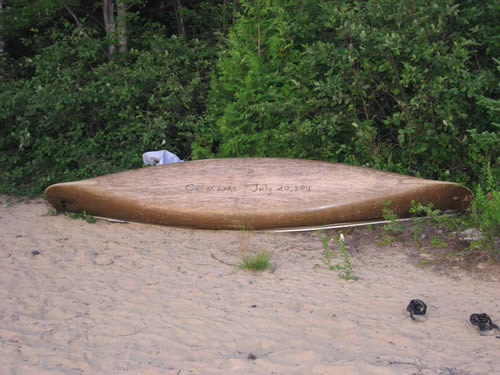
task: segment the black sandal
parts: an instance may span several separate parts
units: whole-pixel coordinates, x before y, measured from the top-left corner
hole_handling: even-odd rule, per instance
[[[425,316],[427,308],[427,305],[422,301],[418,299],[412,299],[407,307],[407,311],[410,313],[410,317],[414,320],[418,321],[422,321],[426,320],[426,316]]]
[[[492,322],[491,318],[485,313],[482,313],[478,314],[472,314],[469,319],[472,325],[478,326],[479,331],[480,335],[484,336],[487,335],[493,335],[495,329],[499,330],[498,326]]]

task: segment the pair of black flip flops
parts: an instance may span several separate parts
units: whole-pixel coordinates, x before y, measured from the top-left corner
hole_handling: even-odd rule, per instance
[[[472,325],[477,326],[479,330],[480,335],[493,335],[495,330],[500,330],[498,326],[492,322],[491,318],[485,313],[478,314],[472,314],[469,319]],[[407,311],[410,313],[410,317],[414,320],[421,321],[425,320],[425,317],[427,309],[427,305],[422,301],[418,299],[412,299],[407,307]]]

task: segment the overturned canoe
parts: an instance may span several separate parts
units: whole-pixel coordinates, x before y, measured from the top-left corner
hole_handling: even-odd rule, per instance
[[[262,229],[315,226],[380,218],[385,202],[391,201],[391,207],[401,217],[408,217],[412,200],[425,204],[432,203],[439,209],[465,209],[471,192],[463,186],[453,183],[428,180],[343,164],[317,161],[273,158],[236,158],[203,160],[149,167],[73,182],[56,184],[48,187],[45,192],[47,199],[57,210],[84,211],[92,215],[116,219],[163,225],[211,229]]]

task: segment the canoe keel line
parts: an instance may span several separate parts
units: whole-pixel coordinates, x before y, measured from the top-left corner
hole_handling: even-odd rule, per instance
[[[277,229],[290,230],[294,228],[315,227],[380,219],[384,206],[393,209],[401,219],[410,216],[411,200],[424,204],[432,203],[435,208],[461,210],[467,207],[471,194],[467,188],[454,183],[428,180],[365,168],[336,163],[306,160],[271,158],[237,158],[201,160],[137,169],[74,182],[56,184],[48,187],[45,193],[48,200],[56,209],[76,212],[85,211],[91,215],[120,220],[190,228],[256,230]]]

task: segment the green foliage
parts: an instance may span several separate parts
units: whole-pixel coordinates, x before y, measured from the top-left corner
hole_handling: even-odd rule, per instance
[[[413,218],[413,229],[421,228],[421,224],[425,221],[430,220],[430,223],[434,225],[445,227],[450,230],[459,230],[462,226],[461,221],[458,217],[447,214],[442,213],[440,209],[435,209],[433,202],[425,205],[419,202],[418,203],[412,200],[411,205],[409,212],[416,217]]]
[[[431,242],[435,247],[439,249],[439,248],[448,247],[448,243],[445,242],[441,236],[436,235],[431,237]]]
[[[170,3],[125,0],[131,6],[127,14],[129,51],[110,60],[106,50],[110,41],[102,27],[102,2],[74,0],[7,0],[0,16],[0,39],[7,44],[0,59],[0,192],[37,194],[53,182],[79,179],[140,166],[143,151],[166,148],[185,159],[236,156],[281,156],[345,162],[420,176],[479,185],[488,192],[500,190],[500,104],[500,39],[496,15],[500,12],[499,0],[422,0],[340,1],[312,0],[304,4],[289,0],[268,0],[229,2],[183,0],[181,10],[189,41],[169,36],[176,31],[175,11]],[[487,187],[485,168],[489,169],[495,187]]]
[[[240,264],[240,268],[242,269],[256,271],[260,271],[268,269],[270,266],[270,260],[272,256],[270,253],[263,251],[265,252],[260,252],[254,255],[244,255],[242,259],[242,263]]]
[[[206,117],[206,125],[193,145],[193,156],[197,158],[219,156],[295,156],[294,146],[286,142],[290,131],[284,121],[291,115],[286,112],[291,108],[282,105],[290,96],[289,88],[290,80],[285,73],[300,59],[300,45],[306,32],[304,28],[305,23],[313,31],[318,25],[313,22],[314,16],[319,10],[315,1],[305,7],[297,7],[296,1],[279,1],[263,0],[256,2],[241,1],[242,14],[229,34],[227,48],[221,51],[213,79],[209,101],[210,107]]]
[[[471,249],[480,248],[486,255],[492,250],[491,256],[495,251],[494,246],[500,234],[500,192],[493,189],[497,185],[490,168],[486,167],[485,170],[486,176],[481,176],[482,180],[486,181],[486,194],[484,188],[477,184],[469,212],[463,216],[453,216],[444,214],[438,209],[434,209],[433,204],[423,205],[412,200],[410,211],[413,215],[425,215],[424,218],[418,216],[413,219],[413,224],[411,228],[415,245],[420,249],[420,244],[418,238],[420,234],[424,231],[425,227],[430,225],[453,232],[448,234],[449,237],[456,237],[456,233],[464,231],[465,228],[475,227],[480,230],[482,238],[471,243]],[[437,248],[448,247],[448,243],[439,235],[433,235],[430,242]]]
[[[339,277],[345,280],[357,280],[360,278],[353,274],[352,267],[349,255],[345,247],[344,241],[344,237],[341,233],[337,236],[336,241],[339,247],[338,251],[342,257],[342,263],[332,264],[332,259],[336,257],[335,252],[330,249],[328,237],[324,233],[320,232],[323,248],[323,261],[327,266],[329,270],[334,270],[338,271]]]
[[[64,0],[16,0],[14,1],[8,1],[8,5],[4,0],[2,10],[0,13],[0,23],[2,26],[0,35],[4,38],[22,35],[23,31],[30,29],[33,33],[53,22],[58,12],[68,1]],[[72,5],[76,2],[71,1]]]
[[[433,224],[441,221],[440,216],[441,211],[437,209],[435,210],[433,209],[434,205],[430,202],[427,206],[419,202],[418,203],[412,200],[411,205],[409,212],[416,217],[413,218],[413,224],[411,228],[412,231],[413,241],[418,250],[421,250],[421,245],[419,239],[420,234],[424,229],[424,221],[430,218]],[[425,217],[418,217],[422,215]]]
[[[498,255],[500,249],[494,249],[500,235],[500,188],[498,170],[494,170],[488,162],[481,170],[480,180],[482,183],[476,185],[469,215],[462,220],[464,225],[468,227],[474,226],[481,231],[483,238],[477,241],[473,241],[472,247],[478,246],[484,250],[490,251],[491,250]]]
[[[486,11],[469,0],[458,4],[452,0],[427,1],[397,0],[371,1],[312,1],[305,7],[297,7],[295,2],[283,1],[243,2],[243,13],[229,36],[228,47],[220,55],[212,86],[207,125],[193,145],[193,156],[198,157],[223,156],[283,156],[338,161],[371,166],[410,174],[466,182],[478,180],[477,165],[487,160],[493,163],[500,147],[495,120],[498,75],[491,51],[498,51],[499,39],[492,20],[488,20]],[[498,1],[487,4],[491,11],[498,9]],[[477,109],[489,107],[486,113]],[[486,21],[484,25],[470,22]]]
[[[496,237],[500,236],[500,191],[492,191],[485,193],[479,185],[475,192],[474,199],[472,203],[472,216],[477,227],[486,235],[487,239],[493,241],[495,236]]]
[[[339,251],[342,256],[343,260],[343,264],[337,264],[335,267],[338,272],[339,270],[339,277],[345,280],[356,280],[360,279],[352,273],[352,266],[349,255],[345,247],[343,234],[341,234],[338,239]]]
[[[435,222],[439,222],[440,218],[441,210],[437,209],[434,209],[434,207],[433,203],[429,203],[428,205],[423,205],[422,203],[418,202],[418,203],[413,200],[411,202],[411,206],[409,212],[414,215],[423,215],[429,218],[433,221]],[[414,222],[421,222],[417,216],[414,220]]]
[[[91,215],[86,212],[87,211],[81,211],[83,212],[73,213],[66,213],[69,217],[76,220],[79,219],[85,220],[87,223],[91,223],[92,224],[96,223],[96,219]]]
[[[393,234],[397,234],[403,231],[405,227],[397,222],[398,217],[395,211],[391,208],[390,207],[393,201],[389,200],[384,202],[384,206],[386,206],[382,208],[382,216],[385,220],[390,222],[386,224],[385,223],[384,228],[385,230]]]
[[[57,216],[61,214],[63,214],[71,218],[76,220],[79,219],[84,220],[89,223],[93,224],[97,222],[96,218],[86,212],[85,210],[81,212],[77,212],[59,211],[51,207],[50,207],[46,213],[42,214],[43,217],[52,216]]]
[[[330,249],[328,241],[328,237],[324,234],[323,233],[321,237],[323,248],[323,260],[326,265],[330,270],[334,270],[334,266],[332,264],[332,260],[335,256],[335,253]]]
[[[208,89],[207,78],[212,53],[206,44],[196,40],[186,42],[176,37],[167,38],[159,36],[161,29],[145,31],[141,49],[132,49],[129,53],[109,62],[102,53],[106,41],[90,38],[80,33],[58,34],[54,43],[40,54],[26,60],[25,65],[34,72],[32,77],[0,83],[0,122],[9,125],[0,129],[0,191],[10,193],[20,189],[24,193],[38,193],[51,183],[85,178],[120,170],[141,166],[141,154],[146,151],[166,148],[182,157],[189,157],[190,147],[198,118],[204,110],[206,93]]]
[[[390,244],[394,242],[396,238],[394,236],[390,235],[384,235],[376,244],[377,246],[382,247],[388,246]]]

